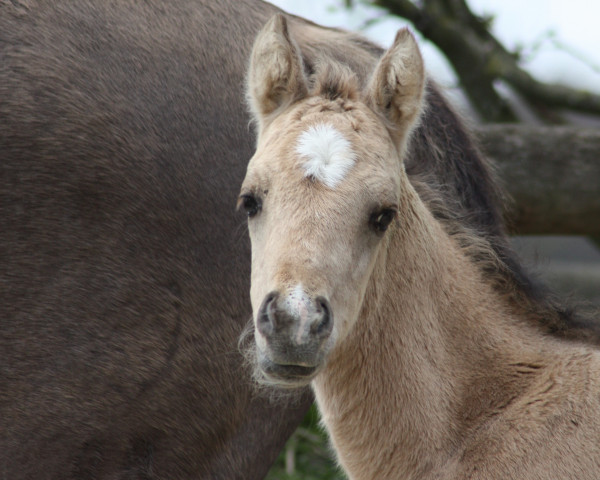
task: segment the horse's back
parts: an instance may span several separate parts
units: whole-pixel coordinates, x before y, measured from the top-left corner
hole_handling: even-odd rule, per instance
[[[248,301],[249,251],[239,217],[232,215],[239,187],[252,147],[242,96],[243,72],[253,36],[271,13],[272,7],[254,2],[176,2],[8,2],[0,5],[0,284],[0,471],[8,478],[244,478],[260,478],[299,417],[305,404],[290,412],[253,397],[237,349],[237,339],[250,314]]]

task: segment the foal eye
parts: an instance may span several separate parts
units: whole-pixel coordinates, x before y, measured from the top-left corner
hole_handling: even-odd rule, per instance
[[[250,194],[242,194],[238,202],[238,206],[246,212],[247,216],[251,218],[255,216],[260,210],[262,206],[260,202],[254,195]]]
[[[375,232],[382,233],[386,231],[389,226],[396,216],[397,209],[393,208],[384,208],[372,214],[370,218],[369,223],[371,227]]]

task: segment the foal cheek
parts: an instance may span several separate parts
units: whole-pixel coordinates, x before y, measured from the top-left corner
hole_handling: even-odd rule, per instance
[[[372,245],[355,248],[355,253],[348,259],[347,253],[343,267],[337,276],[338,280],[332,290],[330,299],[334,315],[334,329],[337,333],[336,337],[340,339],[345,337],[353,327],[357,321],[363,305],[364,294],[371,279],[377,251]]]

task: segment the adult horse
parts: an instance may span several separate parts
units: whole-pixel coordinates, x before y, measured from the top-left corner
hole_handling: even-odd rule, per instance
[[[115,2],[15,0],[0,2],[0,473],[3,478],[170,478],[261,478],[311,401],[307,394],[288,406],[254,394],[240,361],[236,339],[252,313],[248,297],[249,251],[241,221],[232,214],[241,181],[254,144],[242,102],[243,76],[254,35],[276,10],[272,5],[248,0]],[[408,170],[423,192],[443,192],[438,214],[456,219],[456,226],[481,233],[509,266],[511,262],[487,169],[458,122],[433,88],[427,97],[430,106],[413,148]],[[356,36],[319,27],[296,18],[290,22],[303,52],[308,76],[318,54],[340,59],[357,71],[369,72],[382,50]],[[564,331],[568,322],[550,317],[549,329]],[[517,277],[528,290],[531,286],[515,265]]]
[[[457,231],[448,218],[436,218],[430,199],[420,194],[404,169],[407,147],[421,115],[426,81],[422,58],[413,36],[404,28],[365,81],[341,63],[318,62],[311,80],[305,76],[302,57],[283,16],[277,14],[259,33],[251,57],[247,94],[258,126],[258,143],[241,188],[239,206],[246,211],[252,247],[251,299],[254,313],[256,371],[259,379],[289,388],[311,384],[323,420],[343,468],[351,480],[447,479],[597,479],[600,466],[600,348],[546,335],[538,320],[559,313],[541,305],[532,306],[514,286],[507,288],[503,264],[477,235]]]

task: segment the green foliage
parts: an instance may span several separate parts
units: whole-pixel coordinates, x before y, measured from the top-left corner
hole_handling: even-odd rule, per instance
[[[329,446],[327,436],[319,425],[319,415],[315,406],[313,405],[296,431],[288,441],[275,463],[267,475],[266,480],[346,480],[345,476],[336,465],[334,455]]]

